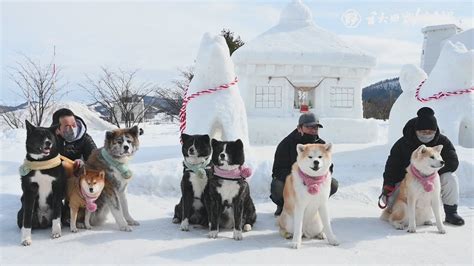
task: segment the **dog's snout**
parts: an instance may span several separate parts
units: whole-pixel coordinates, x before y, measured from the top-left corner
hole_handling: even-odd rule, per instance
[[[191,147],[189,150],[189,152],[191,155],[194,154],[195,151],[194,148]]]
[[[441,166],[442,165],[445,165],[445,162],[444,161],[440,161]]]
[[[316,161],[313,161],[314,166],[318,166],[319,165],[319,161],[315,160]]]
[[[93,188],[89,188],[89,190],[92,194],[94,191],[93,192],[94,189]]]
[[[50,147],[52,144],[50,140],[46,140],[45,142],[45,146],[48,147]]]
[[[125,146],[123,147],[125,151],[128,151],[129,150],[129,146]]]
[[[225,154],[222,153],[219,155],[221,159],[225,159]]]

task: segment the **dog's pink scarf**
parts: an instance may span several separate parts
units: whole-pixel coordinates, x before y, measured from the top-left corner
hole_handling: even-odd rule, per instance
[[[410,168],[409,168],[412,173],[423,186],[426,192],[431,192],[434,188],[434,179],[437,173],[438,172],[435,172],[432,174],[428,176],[423,176],[418,169],[417,169],[412,165],[410,165]]]
[[[81,186],[81,194],[82,196],[86,202],[86,207],[89,212],[95,212],[97,210],[97,206],[95,202],[99,196],[95,197],[89,197],[85,191],[84,192]]]
[[[307,186],[307,191],[312,195],[319,193],[321,184],[327,179],[328,173],[324,175],[320,176],[311,176],[306,174],[299,168],[298,167],[298,172],[299,176],[303,179],[303,183]]]
[[[224,170],[216,166],[214,166],[214,172],[217,176],[230,179],[239,179],[244,178],[245,180],[249,180],[249,178],[252,174],[252,172],[251,168],[244,166],[240,166],[240,167],[233,170]]]

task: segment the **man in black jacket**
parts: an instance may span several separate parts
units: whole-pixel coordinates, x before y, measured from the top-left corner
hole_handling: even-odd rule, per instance
[[[318,129],[323,127],[313,113],[308,112],[301,115],[296,129],[281,141],[277,147],[274,158],[270,197],[277,206],[277,210],[275,212],[276,217],[281,214],[284,201],[283,200],[283,191],[286,178],[291,172],[292,165],[296,162],[297,157],[296,144],[307,144],[314,143],[325,144],[325,141],[319,138],[318,133]],[[337,191],[338,183],[336,179],[332,178],[330,195],[333,195]],[[330,168],[331,174],[333,171],[333,164]]]
[[[60,154],[67,157],[72,160],[77,160],[86,161],[93,150],[97,148],[97,147],[90,135],[87,134],[87,128],[82,118],[75,115],[70,109],[63,108],[58,110],[53,114],[52,125],[59,125],[59,126],[56,132],[58,137],[58,148]]]
[[[393,205],[395,198],[399,191],[397,186],[404,178],[406,173],[406,169],[409,165],[412,152],[423,144],[429,147],[433,147],[439,145],[443,145],[441,155],[445,163],[444,167],[439,170],[441,186],[441,196],[446,216],[445,222],[455,225],[463,225],[464,221],[457,213],[457,207],[459,200],[459,186],[457,176],[454,174],[459,164],[458,158],[454,147],[448,138],[440,133],[434,113],[433,109],[424,107],[417,111],[417,117],[412,119],[407,122],[403,130],[403,136],[392,147],[385,166],[382,198],[389,208]]]

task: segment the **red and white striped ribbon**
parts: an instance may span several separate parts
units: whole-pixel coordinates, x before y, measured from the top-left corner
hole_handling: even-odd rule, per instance
[[[186,86],[185,94],[182,105],[179,115],[180,121],[180,132],[183,133],[186,128],[186,109],[189,102],[191,100],[197,97],[206,94],[210,94],[219,91],[227,89],[232,86],[236,84],[238,80],[236,76],[235,78],[232,82],[218,86],[218,87],[207,89],[194,93],[188,96],[187,96],[189,85],[187,88]]]
[[[427,80],[426,79],[421,82],[417,88],[415,93],[415,97],[418,101],[423,102],[428,102],[428,101],[441,99],[441,98],[450,96],[466,94],[466,93],[470,93],[474,92],[474,87],[452,91],[444,92],[439,92],[430,96],[427,98],[421,98],[419,95],[421,88],[425,82]]]

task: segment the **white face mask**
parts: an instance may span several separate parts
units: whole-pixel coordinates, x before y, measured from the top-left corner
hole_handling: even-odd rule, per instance
[[[78,132],[78,128],[76,127],[65,131],[63,134],[63,138],[68,142],[70,142],[74,141],[76,137]]]
[[[431,134],[429,135],[425,135],[417,133],[416,132],[417,137],[420,141],[420,142],[424,143],[428,143],[432,141],[434,138],[436,133]]]

